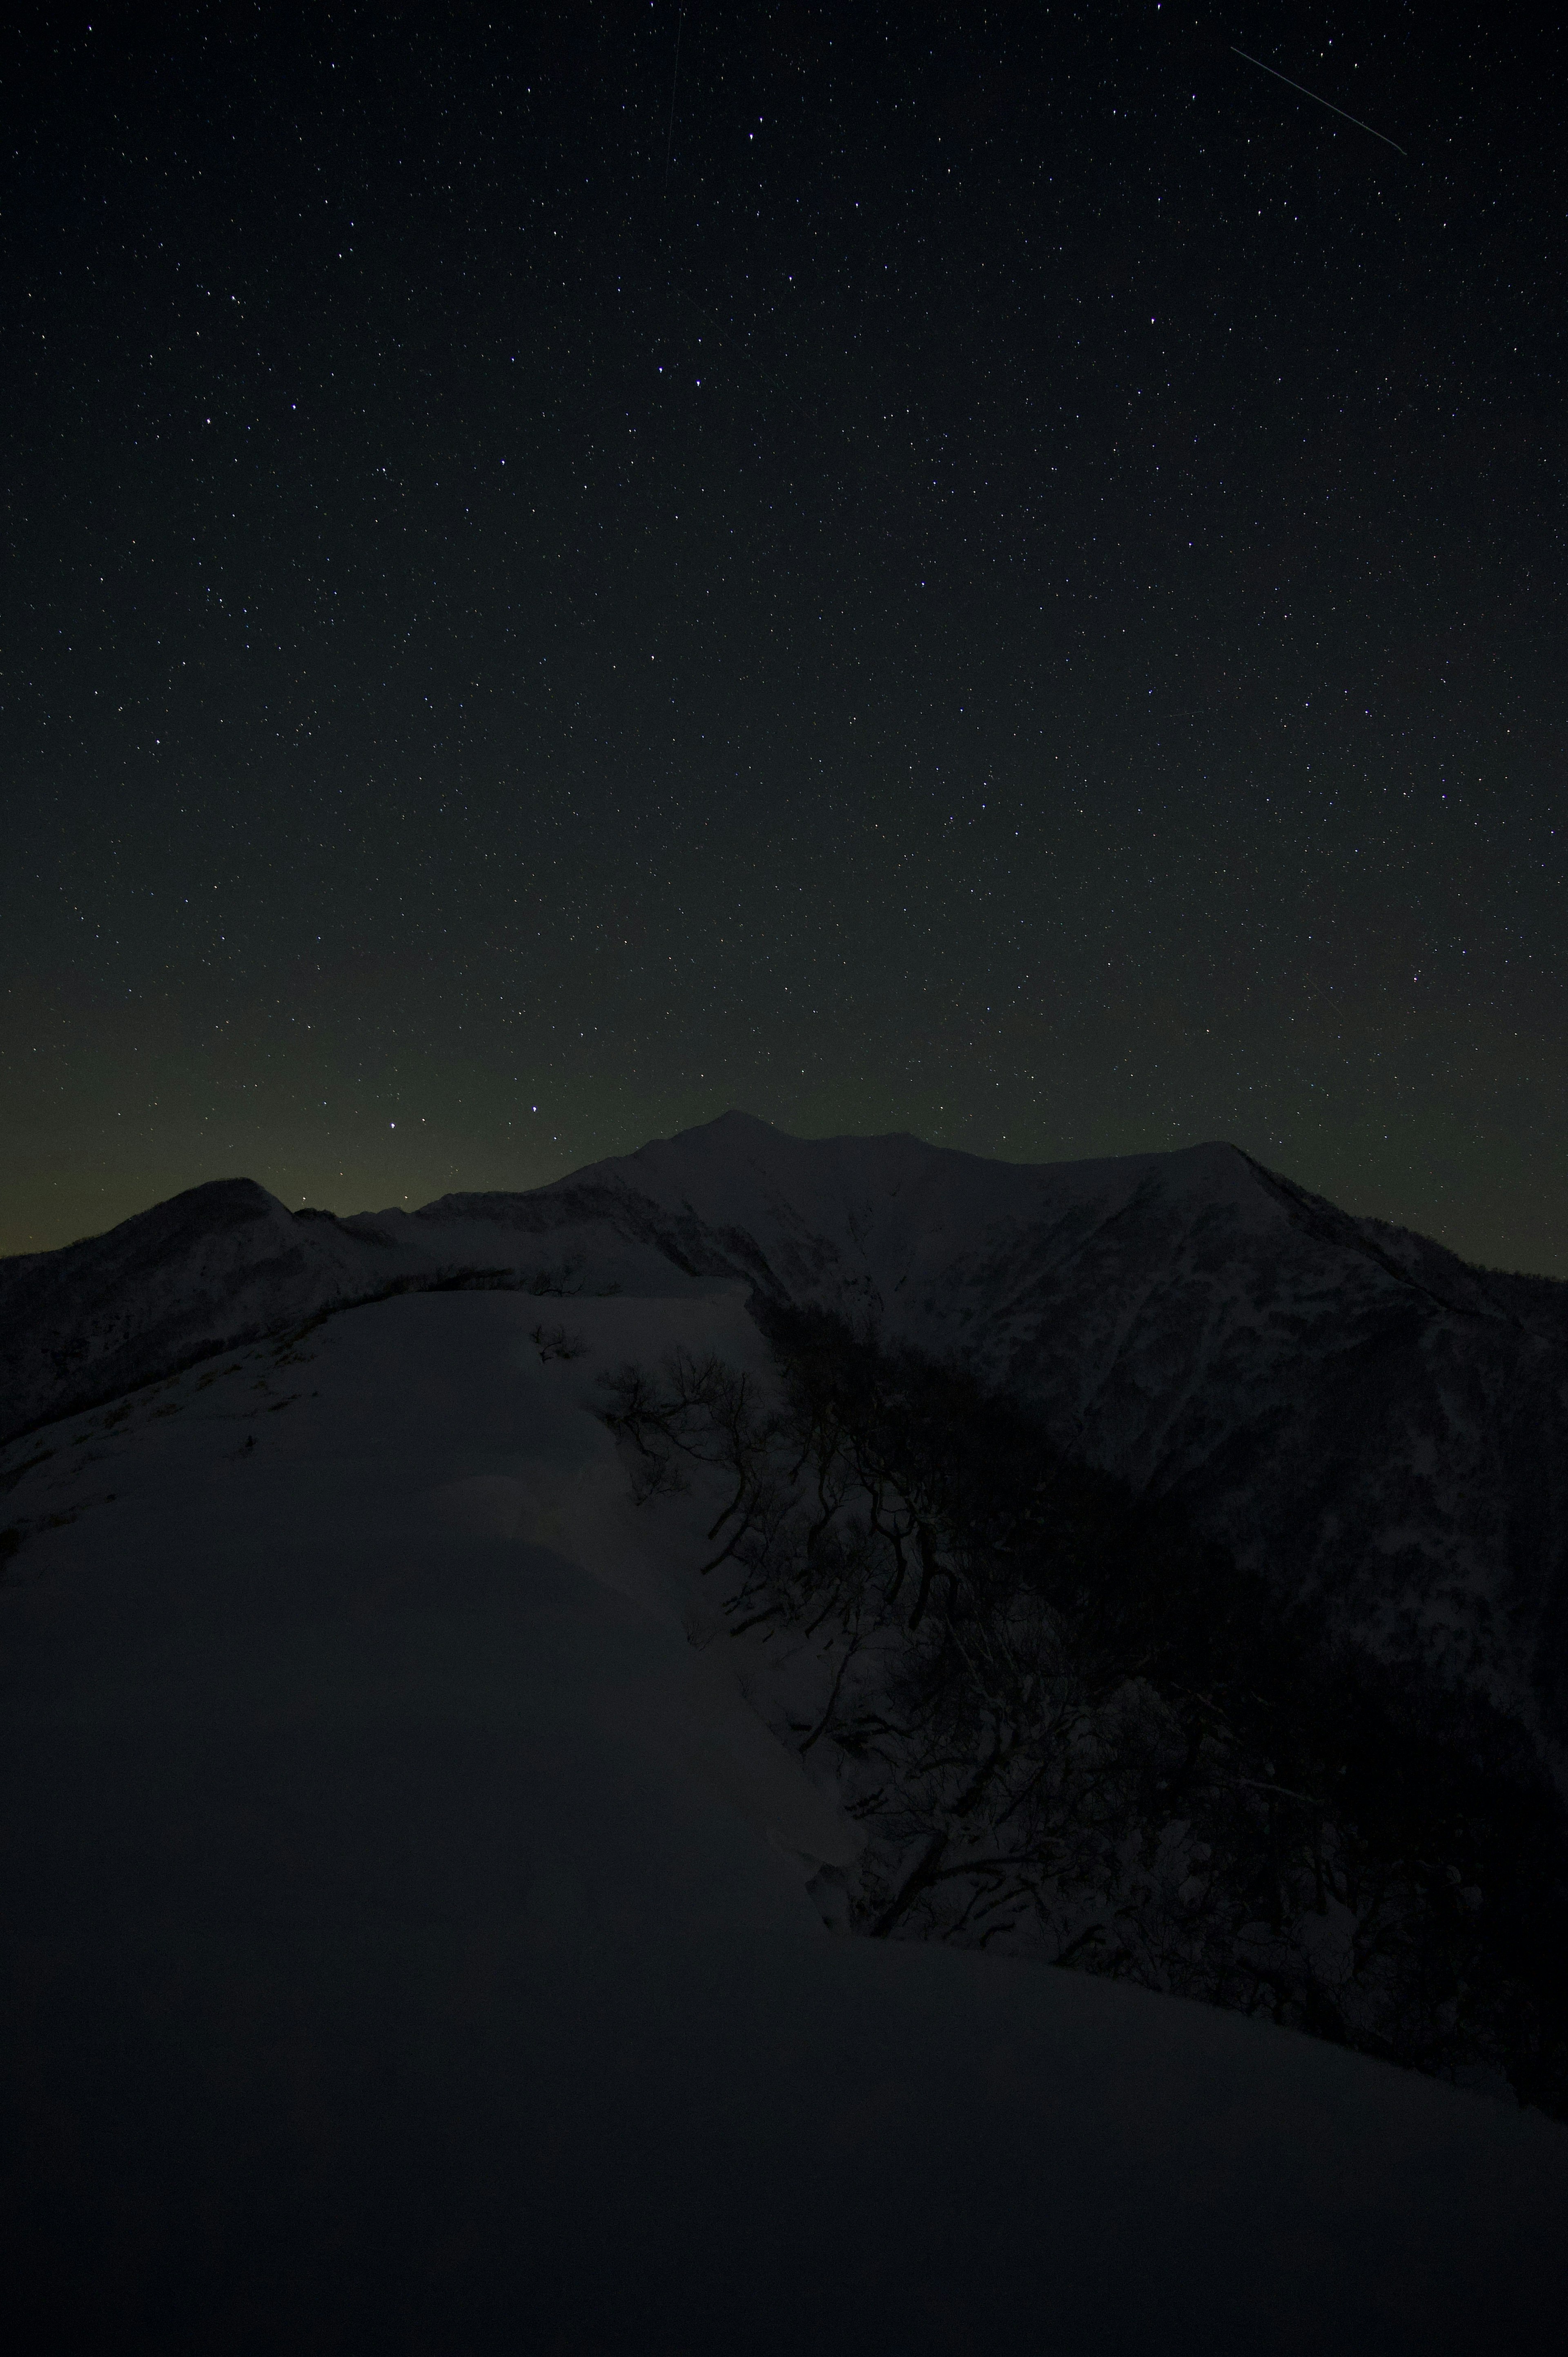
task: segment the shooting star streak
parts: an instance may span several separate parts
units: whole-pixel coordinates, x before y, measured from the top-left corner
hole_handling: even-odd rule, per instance
[[[1321,97],[1265,63],[1231,45],[1232,52],[1284,82],[1290,87],[1317,102],[1388,145],[1403,156],[1407,156],[1407,151],[1384,135]]]

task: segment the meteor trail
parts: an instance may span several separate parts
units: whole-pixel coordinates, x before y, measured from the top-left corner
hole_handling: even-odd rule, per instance
[[[1394,148],[1402,156],[1407,156],[1407,151],[1384,135],[1321,97],[1261,60],[1231,45],[1232,52],[1256,66],[1333,112]]]

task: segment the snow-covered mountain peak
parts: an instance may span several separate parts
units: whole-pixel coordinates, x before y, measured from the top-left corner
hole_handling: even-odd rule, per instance
[[[1232,1144],[1213,1141],[1174,1152],[1042,1164],[993,1161],[904,1133],[800,1139],[743,1113],[735,1112],[555,1182],[556,1192],[593,1183],[623,1188],[672,1211],[687,1207],[750,1229],[785,1205],[793,1222],[832,1225],[902,1201],[905,1221],[961,1232],[972,1239],[999,1220],[1047,1216],[1085,1204],[1112,1217],[1134,1201],[1186,1206],[1192,1212],[1223,1205],[1261,1229],[1279,1223],[1283,1207],[1259,1166]]]

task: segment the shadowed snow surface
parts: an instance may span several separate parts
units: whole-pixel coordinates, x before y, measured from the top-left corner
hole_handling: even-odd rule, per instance
[[[586,1408],[596,1373],[682,1343],[763,1367],[740,1284],[712,1270],[664,1290],[557,1304],[492,1292],[398,1298],[338,1317],[294,1347],[241,1348],[106,1413],[58,1423],[23,1484],[32,1533],[0,1598],[4,1707],[7,2309],[25,2351],[639,2352],[953,2351],[1541,2352],[1560,2346],[1568,2134],[1538,2119],[1261,2025],[1085,1977],[952,1950],[832,1938],[804,1888],[819,1863],[853,1856],[855,1835],[746,1707],[719,1648],[693,1652],[681,1513],[638,1514],[610,1438]],[[542,1308],[569,1320],[582,1356],[543,1362],[528,1337]],[[657,1151],[639,1200],[671,1217],[677,1146]],[[762,1217],[727,1165],[714,1230]],[[931,1224],[892,1197],[880,1215],[914,1249]],[[918,1154],[897,1140],[866,1149],[865,1170],[895,1175]],[[629,1275],[644,1244],[618,1214],[602,1231]],[[832,1192],[807,1200],[800,1237],[826,1233]],[[1024,1222],[1040,1174],[1003,1173]],[[977,1248],[961,1192],[952,1248]]]

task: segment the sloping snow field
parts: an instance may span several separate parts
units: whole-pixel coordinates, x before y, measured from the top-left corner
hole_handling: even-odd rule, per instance
[[[667,1297],[542,1302],[511,1293],[412,1296],[333,1317],[298,1343],[238,1350],[7,1450],[7,1467],[50,1448],[12,1494],[33,1531],[0,1591],[4,1745],[5,2298],[18,2350],[399,2352],[1150,2351],[1555,2352],[1568,2293],[1568,2133],[1538,2118],[1261,2025],[1090,1978],[950,1949],[833,1937],[805,1889],[820,1863],[852,1857],[855,1835],[744,1701],[722,1643],[693,1649],[689,1514],[638,1512],[613,1442],[591,1412],[595,1374],[684,1343],[761,1364],[738,1286],[676,1280]],[[542,1317],[581,1340],[581,1356],[543,1360],[529,1337]]]

